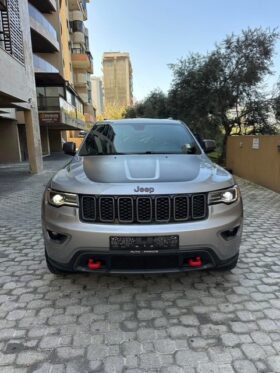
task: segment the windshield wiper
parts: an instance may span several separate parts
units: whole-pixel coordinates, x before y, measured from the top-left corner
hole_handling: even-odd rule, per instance
[[[153,151],[147,151],[143,153],[138,153],[141,154],[160,154],[164,155],[169,154],[181,154],[183,153],[175,152],[171,152],[163,151],[159,152]]]
[[[99,153],[94,153],[80,154],[80,156],[100,156],[98,155],[102,156],[117,155],[126,155],[127,153],[114,152],[110,153],[105,153],[101,152]]]

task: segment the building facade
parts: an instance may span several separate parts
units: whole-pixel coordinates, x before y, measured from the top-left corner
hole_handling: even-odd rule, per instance
[[[86,126],[82,100],[81,99],[71,84],[71,76],[67,76],[66,64],[67,56],[62,46],[62,40],[68,32],[69,26],[67,22],[60,16],[63,3],[62,1],[51,0],[43,2],[36,0],[29,0],[29,6],[30,26],[33,54],[37,96],[43,155],[48,155],[52,152],[56,152],[61,151],[62,145],[62,135],[64,130],[85,129]],[[22,117],[18,117],[19,123]],[[70,82],[66,79],[69,78]]]
[[[96,108],[96,113],[97,115],[101,115],[104,111],[104,91],[103,82],[101,78],[100,77],[92,76],[91,77],[92,97],[94,107]]]
[[[74,88],[81,98],[83,102],[86,121],[88,128],[92,126],[96,118],[95,109],[92,102],[91,83],[90,77],[93,72],[93,61],[89,46],[89,42],[88,29],[86,28],[84,22],[88,19],[87,10],[87,4],[90,0],[68,0],[69,14],[70,44],[71,42],[71,58]]]
[[[0,162],[21,162],[25,157],[29,157],[30,171],[34,173],[42,171],[43,166],[37,106],[37,102],[32,54],[32,49],[30,33],[28,5],[27,1],[17,0],[0,0],[0,68],[1,72],[0,85]],[[23,118],[24,126],[20,127],[17,121],[17,112],[20,112]]]
[[[113,52],[106,52],[103,56],[103,66],[105,102],[106,106],[114,105],[127,107],[133,105],[133,73],[129,53]]]
[[[30,119],[26,112],[26,106],[30,106],[36,128],[40,130],[35,141],[39,141],[38,154],[48,155],[52,152],[61,151],[63,139],[67,139],[67,135],[73,131],[85,130],[88,124],[93,122],[93,108],[91,102],[91,91],[84,97],[79,85],[75,83],[74,49],[73,42],[74,34],[72,20],[73,15],[69,9],[77,7],[86,14],[86,5],[88,1],[82,0],[0,0],[0,52],[3,56],[0,60],[1,75],[6,72],[4,80],[0,79],[0,106],[5,109],[0,112],[0,122],[9,121],[14,125],[5,130],[6,137],[13,139],[14,145],[8,156],[4,150],[4,146],[0,152],[0,162],[13,162],[27,160],[31,162],[29,146],[30,141],[28,133]],[[85,37],[84,45],[86,57],[90,54]],[[89,74],[92,70],[92,60],[90,55],[88,66]],[[15,13],[17,7],[21,10],[16,18]],[[13,45],[9,44],[8,33],[13,41]],[[27,104],[14,104],[14,102],[27,102]],[[11,95],[8,91],[12,89],[16,91]],[[21,29],[23,34],[22,39],[19,34]],[[90,89],[90,82],[85,87]],[[10,101],[6,98],[10,96]],[[40,167],[36,167],[39,172]]]

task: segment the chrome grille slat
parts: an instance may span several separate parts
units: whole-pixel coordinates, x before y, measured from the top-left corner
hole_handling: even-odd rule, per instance
[[[196,193],[198,194],[158,195],[148,196],[144,195],[134,196],[106,196],[86,195],[80,196],[80,220],[91,223],[96,222],[115,224],[133,224],[166,223],[177,223],[200,220],[206,219],[208,214],[207,193]]]

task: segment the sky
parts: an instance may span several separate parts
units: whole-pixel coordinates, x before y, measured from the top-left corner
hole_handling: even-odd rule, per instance
[[[104,52],[117,51],[130,53],[133,70],[134,97],[138,100],[145,98],[151,90],[159,88],[167,93],[172,80],[172,73],[167,64],[174,63],[182,57],[186,57],[192,52],[206,53],[214,48],[216,42],[222,41],[226,35],[233,33],[237,34],[249,27],[278,28],[280,24],[280,0],[274,0],[92,0],[88,6],[88,25],[90,37],[90,47],[93,55],[95,75],[102,76],[102,56]],[[277,80],[280,73],[280,43],[277,43],[273,69],[276,75],[268,79],[269,86]]]

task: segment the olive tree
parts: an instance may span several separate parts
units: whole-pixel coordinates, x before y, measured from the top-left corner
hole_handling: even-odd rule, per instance
[[[177,63],[170,65],[174,75],[172,84],[168,97],[168,104],[170,115],[187,121],[192,128],[204,132],[222,130],[223,139],[222,144],[222,159],[224,159],[227,140],[228,136],[238,133],[244,128],[251,133],[271,133],[275,132],[275,126],[271,125],[269,119],[273,101],[266,96],[262,85],[266,76],[272,73],[271,67],[275,44],[280,34],[275,30],[257,28],[244,30],[240,35],[229,35],[221,43],[216,45],[214,50],[204,55],[200,54],[191,54],[188,58],[179,60]]]

